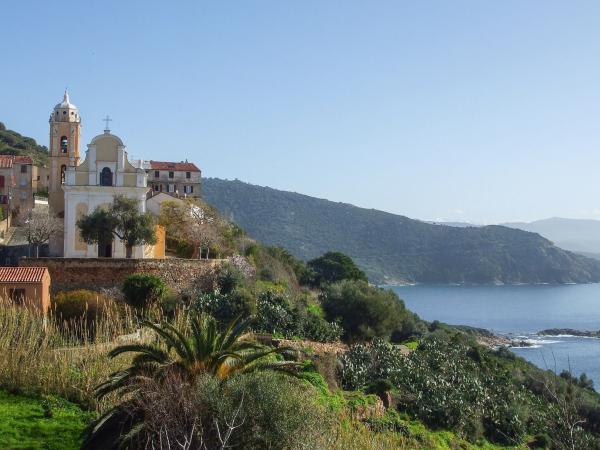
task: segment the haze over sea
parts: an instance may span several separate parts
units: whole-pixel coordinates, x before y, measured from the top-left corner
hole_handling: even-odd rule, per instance
[[[538,331],[550,328],[570,328],[580,330],[600,330],[600,284],[582,284],[578,285],[529,285],[507,286],[458,286],[434,285],[395,286],[391,287],[405,302],[408,307],[422,318],[429,321],[437,320],[451,324],[459,324],[485,328],[500,334],[509,334],[520,336],[532,343],[532,347],[511,349],[517,354],[543,368],[560,371],[569,368],[577,376],[583,372],[593,379],[596,388],[600,388],[600,339],[568,336],[536,336]]]

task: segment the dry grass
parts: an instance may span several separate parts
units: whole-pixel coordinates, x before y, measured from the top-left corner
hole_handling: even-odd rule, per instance
[[[61,396],[88,408],[98,407],[93,398],[93,388],[125,363],[122,359],[108,360],[107,353],[116,343],[116,337],[132,333],[136,329],[134,316],[130,311],[114,308],[106,308],[96,320],[93,338],[82,339],[81,336],[89,336],[85,321],[74,321],[65,326],[57,322],[51,317],[45,318],[32,308],[18,307],[8,301],[0,300],[0,369],[0,387],[10,391],[35,394],[52,394]]]

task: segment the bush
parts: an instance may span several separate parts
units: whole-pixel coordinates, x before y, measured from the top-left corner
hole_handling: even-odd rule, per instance
[[[363,389],[367,387],[376,390],[382,386],[369,386],[371,380],[389,380],[398,390],[399,408],[405,410],[435,429],[452,429],[472,440],[476,440],[484,436],[492,441],[507,445],[522,442],[527,433],[537,431],[540,427],[549,426],[549,421],[540,412],[548,408],[541,405],[529,394],[515,385],[504,367],[484,351],[476,351],[459,339],[427,339],[408,356],[403,356],[395,346],[380,340],[375,340],[372,345],[357,344],[341,357],[343,386],[347,389]]]
[[[341,328],[337,322],[328,322],[317,313],[300,304],[293,306],[286,296],[277,294],[271,291],[267,291],[260,294],[257,301],[257,314],[254,327],[255,331],[279,335],[289,338],[298,337],[323,342],[330,342],[339,340],[341,335]]]
[[[415,314],[406,309],[402,300],[398,298],[396,294],[389,290],[373,287],[362,281],[355,281],[345,280],[338,283],[325,286],[321,296],[323,306],[328,320],[339,320],[344,332],[344,339],[351,342],[371,340],[376,337],[387,338],[392,337],[394,341],[398,342],[422,333],[425,327]]]
[[[134,274],[129,276],[124,280],[122,290],[125,297],[125,301],[131,306],[138,309],[145,309],[155,302],[161,300],[166,291],[166,287],[164,283],[160,278],[153,275],[141,274]]]
[[[279,448],[289,449],[314,448],[320,436],[329,430],[329,422],[325,409],[317,404],[317,394],[314,389],[295,379],[272,372],[264,372],[235,377],[226,383],[217,395],[211,394],[210,398],[204,397],[218,412],[218,420],[223,424],[231,418],[236,408],[241,407],[241,418],[244,422],[232,442],[233,447],[252,449]],[[204,391],[199,387],[200,393]]]
[[[141,436],[127,448],[160,448],[159,443],[164,441],[168,435],[169,440],[183,442],[185,438],[192,443],[191,448],[224,448],[223,440],[229,448],[260,449],[276,448],[287,449],[316,448],[321,435],[329,430],[329,421],[324,407],[318,405],[316,390],[299,380],[272,372],[258,372],[239,375],[222,382],[210,375],[201,375],[194,386],[178,379],[170,379],[163,381],[152,381],[137,395],[130,412],[131,416],[144,417],[144,427]],[[225,440],[230,429],[231,435]]]
[[[224,294],[228,294],[232,293],[235,289],[243,285],[245,278],[241,271],[230,262],[226,262],[221,264],[218,270],[217,277],[217,283],[220,293]]]
[[[57,319],[67,321],[84,318],[91,320],[101,314],[109,300],[100,293],[83,289],[78,290],[64,291],[58,293],[51,298],[51,308]]]
[[[224,294],[219,292],[203,294],[200,294],[192,304],[191,309],[205,314],[209,314],[217,320],[220,326],[227,326],[234,319],[238,317],[247,317],[255,314],[256,308],[255,299],[247,290],[241,289],[230,293]]]
[[[97,292],[82,289],[76,290],[60,292],[51,297],[51,309],[56,319],[60,329],[67,335],[78,338],[93,337],[96,332],[96,323],[98,319],[104,315],[111,300]]]

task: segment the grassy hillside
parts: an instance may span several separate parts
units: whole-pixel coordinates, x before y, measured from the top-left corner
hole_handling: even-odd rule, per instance
[[[33,160],[35,165],[42,166],[47,165],[48,161],[48,149],[44,146],[40,145],[32,138],[24,136],[14,131],[6,129],[5,125],[0,121],[0,154],[5,155],[19,155],[30,156]]]
[[[350,255],[374,282],[493,283],[555,283],[600,281],[600,262],[558,248],[553,243],[537,234],[500,226],[470,227],[454,227],[431,224],[397,215],[254,185],[241,182],[209,178],[203,181],[203,195],[206,200],[245,229],[253,237],[268,244],[282,246],[298,257],[307,260],[330,250],[340,251]]]

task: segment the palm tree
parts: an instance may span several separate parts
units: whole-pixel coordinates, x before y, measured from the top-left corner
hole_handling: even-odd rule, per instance
[[[111,374],[108,380],[96,387],[95,393],[98,400],[113,392],[122,397],[126,394],[134,394],[142,388],[145,382],[166,380],[170,375],[174,375],[191,384],[202,374],[211,374],[222,380],[236,373],[260,370],[277,370],[292,374],[299,365],[295,362],[266,360],[270,355],[283,354],[290,348],[269,348],[240,338],[249,328],[250,320],[234,319],[224,331],[219,331],[216,320],[209,316],[189,316],[182,330],[167,322],[157,324],[144,320],[141,326],[153,330],[157,337],[156,342],[118,346],[109,352],[109,357],[114,358],[122,354],[135,353],[131,365],[127,369]],[[125,400],[95,420],[87,429],[83,449],[106,449],[122,447],[125,441],[131,441],[143,428],[143,417],[139,413],[131,415],[129,400]]]

